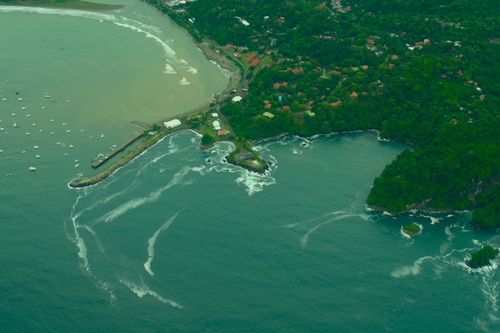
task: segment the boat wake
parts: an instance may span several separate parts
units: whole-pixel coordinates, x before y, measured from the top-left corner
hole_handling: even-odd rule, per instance
[[[155,254],[154,248],[156,241],[157,238],[161,232],[167,229],[176,218],[177,216],[182,210],[180,210],[175,214],[160,227],[153,235],[148,241],[148,249],[147,247],[148,254],[148,258],[146,262],[144,263],[144,267],[149,274],[153,276],[154,274],[152,270],[151,269],[151,264],[154,258],[154,252]]]

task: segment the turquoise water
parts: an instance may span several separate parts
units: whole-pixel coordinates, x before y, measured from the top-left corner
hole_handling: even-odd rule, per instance
[[[498,317],[498,277],[494,269],[471,274],[464,268],[463,259],[486,242],[500,247],[500,237],[472,230],[468,225],[470,213],[434,214],[415,212],[396,217],[366,210],[364,203],[373,180],[406,146],[399,143],[379,142],[372,133],[331,134],[307,139],[287,136],[262,142],[256,147],[272,167],[263,177],[224,163],[223,158],[233,147],[226,142],[206,151],[199,150],[200,136],[187,130],[168,137],[102,183],[89,188],[74,190],[66,186],[73,177],[93,174],[89,159],[140,130],[127,122],[131,119],[152,121],[202,105],[227,84],[227,74],[205,59],[186,36],[151,8],[131,0],[123,11],[98,14],[48,12],[0,8],[0,28],[16,26],[10,34],[0,34],[1,45],[10,45],[0,52],[0,98],[8,98],[0,103],[0,180],[1,215],[0,234],[0,327],[7,332],[86,331],[251,332],[497,332],[500,328]],[[401,224],[418,223],[423,226],[422,234],[409,240],[400,233]],[[160,40],[135,30],[140,27]],[[37,172],[28,171],[29,166],[36,166]],[[181,85],[183,77],[192,84]]]

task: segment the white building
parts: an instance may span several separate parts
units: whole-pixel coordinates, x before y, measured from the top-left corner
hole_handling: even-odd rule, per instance
[[[221,130],[220,122],[216,120],[217,121],[213,121],[212,126],[213,124],[214,129],[218,131],[219,130]]]
[[[178,119],[174,119],[167,122],[164,122],[164,126],[168,129],[172,129],[181,125],[180,119],[179,121]]]
[[[232,98],[232,102],[238,102],[242,100],[242,97],[240,96],[236,96]]]

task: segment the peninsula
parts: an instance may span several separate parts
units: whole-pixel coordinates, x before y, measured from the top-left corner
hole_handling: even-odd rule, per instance
[[[231,64],[239,76],[233,80],[234,87],[219,96],[211,107],[230,125],[233,142],[253,143],[261,139],[288,133],[302,136],[345,131],[376,129],[383,140],[402,140],[411,144],[414,149],[403,151],[375,180],[366,203],[371,207],[395,213],[418,209],[434,211],[473,210],[474,225],[484,228],[500,227],[500,133],[500,4],[495,0],[462,1],[446,0],[389,0],[382,2],[375,0],[336,0],[329,2],[314,0],[265,0],[245,1],[237,0],[171,1],[145,0],[170,17],[190,34],[199,45],[203,45],[208,58],[213,57],[221,63]]]
[[[500,110],[500,5],[495,0],[463,1],[444,0],[422,1],[337,0],[329,2],[315,0],[268,1],[210,0],[189,2],[146,0],[174,19],[198,40],[203,36],[217,41],[218,51],[243,66],[245,83],[234,95],[239,97],[237,102],[221,101],[220,111],[228,120],[237,135],[253,141],[286,133],[303,136],[325,133],[376,129],[383,140],[402,140],[411,144],[414,149],[403,151],[375,180],[366,202],[370,207],[396,213],[419,209],[434,211],[473,210],[474,225],[484,228],[498,228],[500,224]]]

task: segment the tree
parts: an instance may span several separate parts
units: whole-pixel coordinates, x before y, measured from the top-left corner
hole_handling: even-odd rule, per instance
[[[203,134],[201,141],[203,145],[206,145],[204,146],[211,144],[214,140],[214,138],[210,135],[208,133],[204,133],[206,134]]]
[[[498,254],[499,250],[488,245],[484,245],[483,248],[473,253],[472,252],[471,259],[467,261],[466,262],[466,263],[469,267],[474,268],[479,268],[485,266],[490,265],[490,260],[495,258]]]

